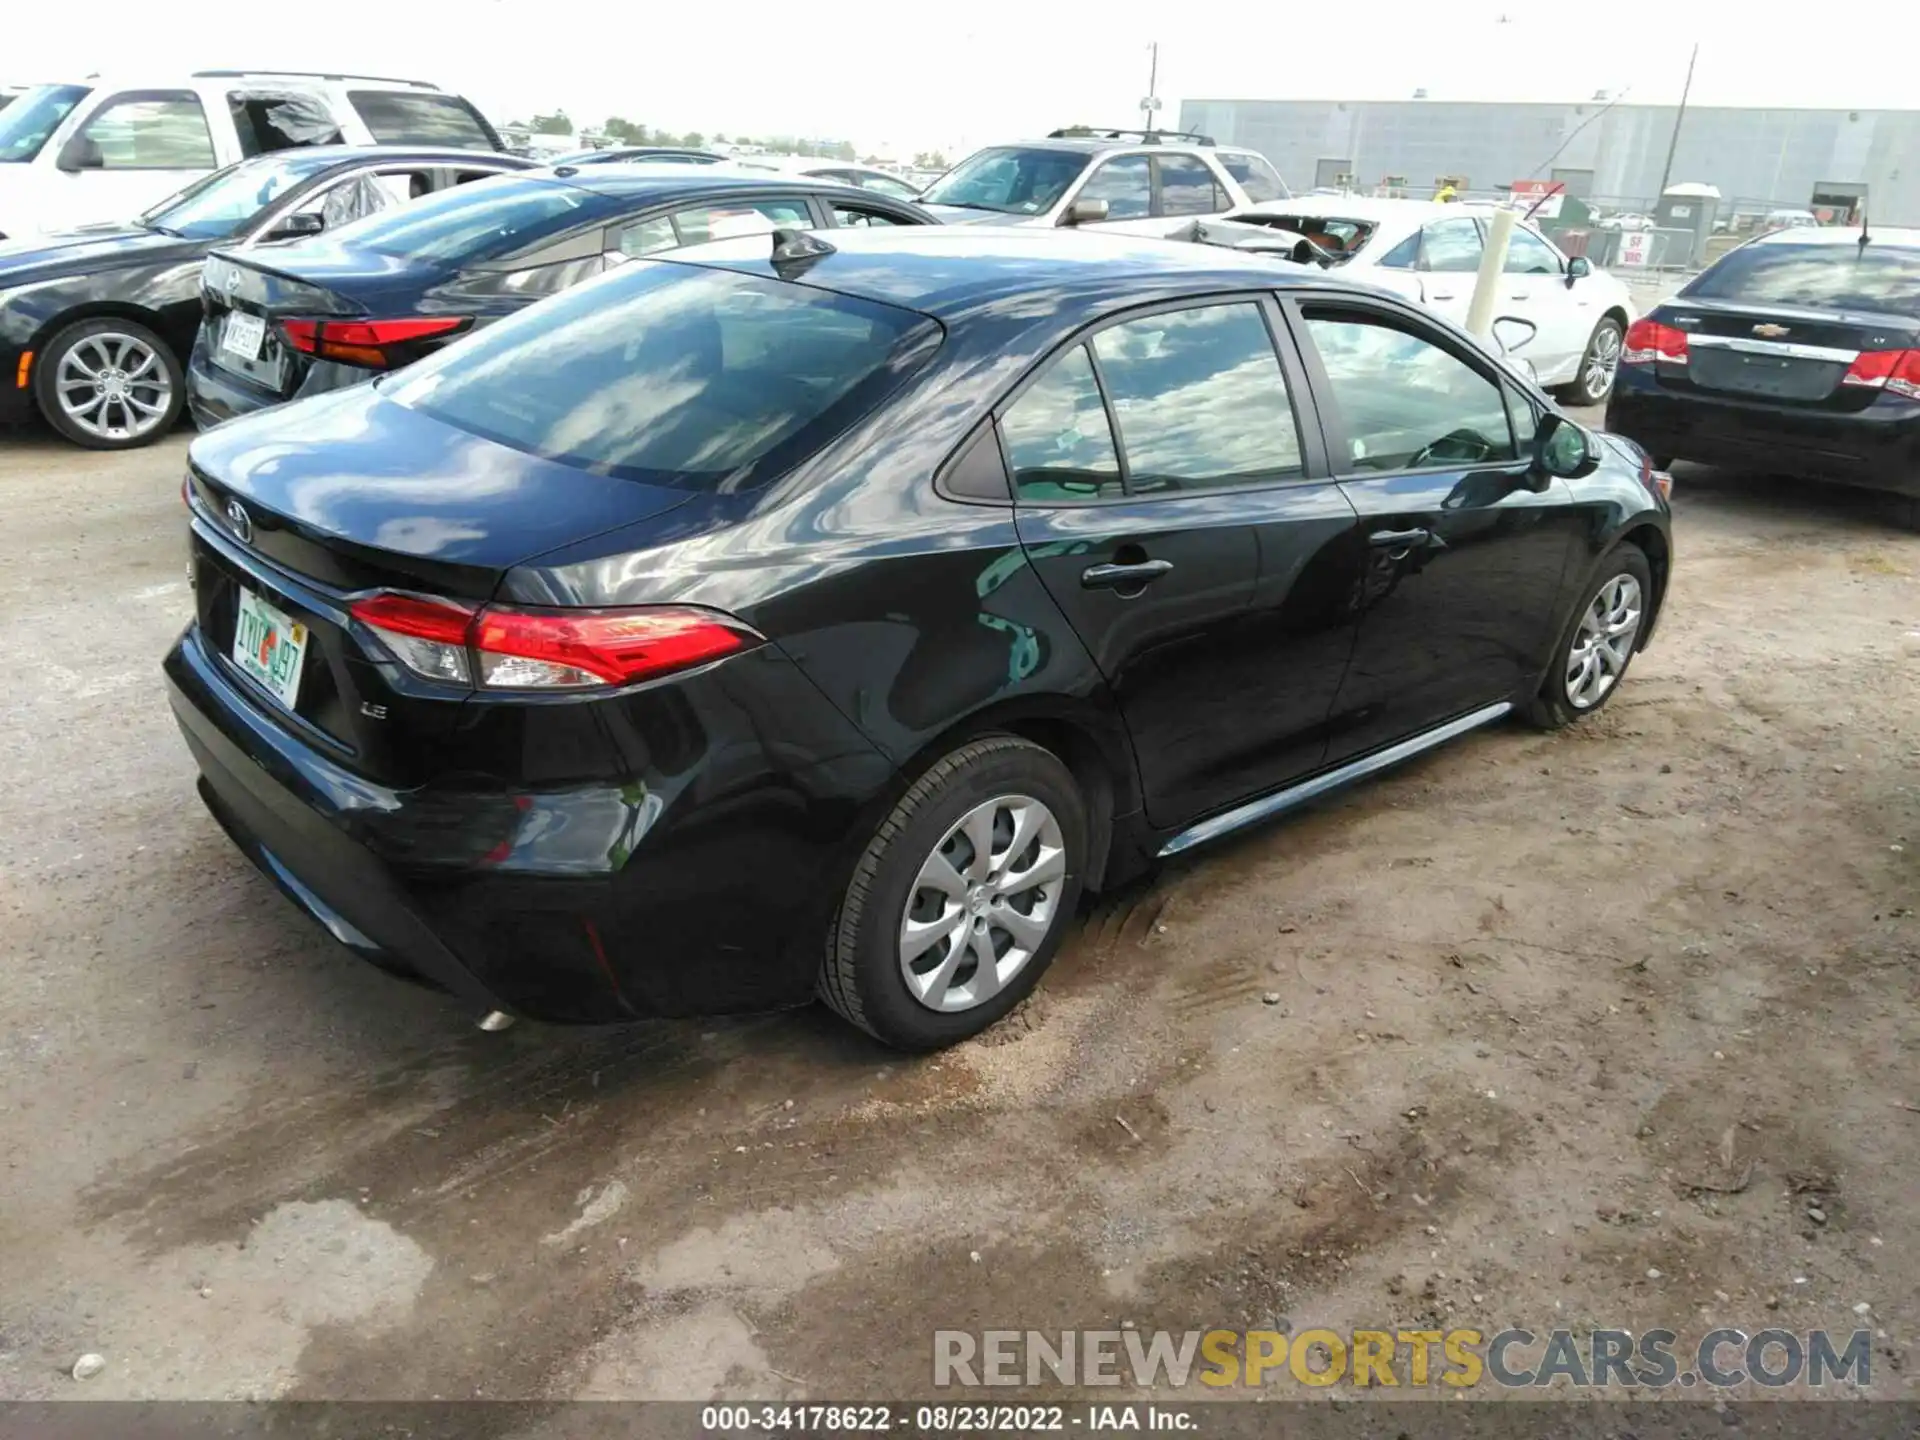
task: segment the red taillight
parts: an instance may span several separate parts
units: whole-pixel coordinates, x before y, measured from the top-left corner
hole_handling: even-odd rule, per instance
[[[317,353],[319,322],[311,320],[284,320],[279,324],[289,347],[305,353]]]
[[[389,351],[454,334],[471,324],[467,316],[381,320],[322,320],[288,319],[279,323],[288,344],[295,350],[325,358],[375,368],[390,368],[400,357]]]
[[[1625,338],[1621,358],[1623,364],[1646,364],[1659,363],[1684,365],[1688,363],[1688,337],[1686,332],[1651,319],[1642,318],[1630,325]]]
[[[548,688],[631,683],[650,676],[700,664],[745,648],[758,639],[736,623],[711,612],[671,607],[641,609],[563,612],[491,608],[480,613],[471,636],[480,661],[482,683],[495,688]]]
[[[609,610],[552,611],[489,607],[477,609],[456,602],[383,591],[352,603],[351,614],[372,629],[401,663],[426,678],[503,690],[572,690],[625,685],[697,665],[758,645],[760,636],[719,612],[670,606]]]
[[[1861,352],[1850,366],[1842,380],[1842,384],[1879,389],[1883,388],[1910,399],[1920,399],[1920,350]]]

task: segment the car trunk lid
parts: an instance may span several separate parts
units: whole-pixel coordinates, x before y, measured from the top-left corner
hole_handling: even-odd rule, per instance
[[[389,366],[372,353],[358,357],[321,348],[319,327],[327,323],[419,318],[421,295],[450,272],[444,266],[356,251],[336,245],[305,245],[284,251],[216,252],[203,273],[201,295],[212,359],[221,366],[283,399],[292,398],[317,358],[362,364],[371,374]],[[448,316],[445,328],[430,336],[411,336],[391,358],[398,364],[417,357],[426,342],[450,338],[466,327],[465,317]]]
[[[1871,404],[1878,391],[1848,381],[1849,373],[1863,353],[1907,350],[1920,345],[1919,325],[1900,316],[1683,298],[1659,307],[1650,317],[1687,335],[1687,363],[1683,366],[1664,363],[1657,368],[1662,385],[1767,401],[1850,410]]]
[[[424,779],[442,763],[463,690],[419,682],[368,649],[347,612],[353,596],[387,588],[478,604],[491,598],[509,567],[554,549],[673,510],[691,498],[686,492],[596,474],[510,450],[384,399],[369,385],[309,400],[296,440],[274,416],[246,417],[207,433],[190,450],[189,482],[195,515],[193,557],[197,618],[204,639],[263,712],[329,749],[344,765],[394,784]],[[256,682],[235,652],[246,594],[301,626],[305,654],[290,698]]]

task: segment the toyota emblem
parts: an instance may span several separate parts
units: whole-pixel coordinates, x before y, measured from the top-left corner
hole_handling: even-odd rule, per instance
[[[250,515],[243,505],[237,500],[230,500],[226,507],[226,515],[236,536],[243,544],[251,542],[253,535],[253,527]]]

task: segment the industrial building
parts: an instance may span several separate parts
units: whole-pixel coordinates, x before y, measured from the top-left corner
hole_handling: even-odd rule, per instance
[[[1296,191],[1339,185],[1369,191],[1397,182],[1414,195],[1430,194],[1440,177],[1457,177],[1472,192],[1492,192],[1527,177],[1565,181],[1568,193],[1614,209],[1649,210],[1656,197],[1674,133],[1677,106],[1609,103],[1604,93],[1584,103],[1549,104],[1412,100],[1400,101],[1187,100],[1180,107],[1180,128],[1263,152]],[[1887,223],[1920,224],[1920,111],[1709,107],[1689,106],[1684,117],[1669,178],[1713,185],[1723,198],[1722,212],[1761,213],[1780,206],[1845,211],[1846,201],[1864,195],[1870,215]]]

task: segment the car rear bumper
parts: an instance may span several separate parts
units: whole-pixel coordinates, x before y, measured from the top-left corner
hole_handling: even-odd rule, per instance
[[[196,339],[186,367],[186,405],[196,426],[204,431],[222,422],[309,396],[347,388],[374,378],[374,372],[330,362],[317,362],[309,366],[294,396],[285,397],[252,382],[213,361],[207,331],[203,326]]]
[[[295,904],[350,950],[385,968],[415,975],[476,1005],[555,1022],[603,1023],[645,1016],[767,1009],[809,998],[824,932],[864,817],[893,782],[893,769],[814,692],[813,708],[793,686],[776,683],[766,700],[801,728],[825,723],[841,753],[822,755],[810,774],[729,734],[708,749],[717,773],[701,781],[655,775],[550,794],[386,787],[342,767],[272,720],[193,625],[163,662],[173,712],[201,773],[201,798],[235,843]],[[809,686],[776,651],[759,662]],[[718,690],[749,690],[752,681],[735,674],[731,682],[695,679]],[[688,702],[704,709],[713,696],[699,692]]]
[[[1884,394],[1865,410],[1849,413],[1795,409],[1775,403],[1753,402],[1664,389],[1651,377],[1624,366],[1607,411],[1606,428],[1635,440],[1654,455],[1920,496],[1920,405]]]

